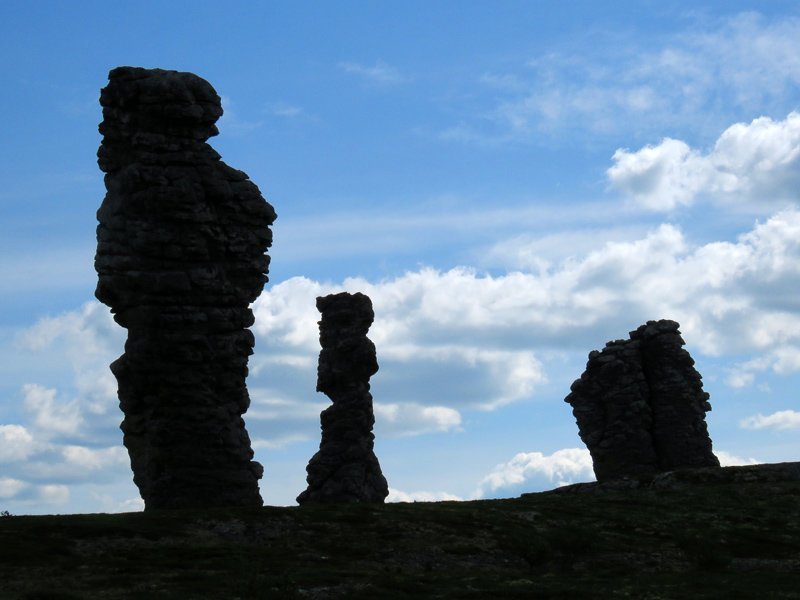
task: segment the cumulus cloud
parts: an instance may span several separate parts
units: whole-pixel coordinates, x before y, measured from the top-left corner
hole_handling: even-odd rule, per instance
[[[529,491],[535,491],[555,486],[561,486],[582,481],[591,481],[595,480],[590,453],[587,449],[572,448],[559,450],[550,455],[545,455],[540,452],[519,453],[506,463],[499,464],[481,481],[474,495],[476,498],[495,497]]]
[[[547,379],[546,350],[586,351],[652,318],[674,318],[694,350],[711,356],[753,354],[748,369],[769,368],[784,375],[799,371],[800,321],[795,291],[800,283],[800,211],[786,210],[772,216],[735,240],[694,246],[677,226],[665,224],[636,239],[606,243],[579,255],[560,260],[548,259],[547,267],[493,275],[462,267],[444,271],[425,268],[378,282],[353,277],[337,284],[296,277],[271,287],[255,302],[257,353],[253,358],[253,386],[267,380],[269,391],[253,397],[274,399],[269,411],[277,419],[297,419],[293,435],[314,436],[317,426],[316,407],[299,419],[298,407],[307,406],[312,394],[296,392],[313,389],[318,343],[316,296],[344,290],[361,291],[371,296],[377,316],[369,335],[377,345],[380,370],[371,380],[378,403],[391,408],[378,415],[378,427],[398,434],[458,428],[456,415],[470,409],[496,409],[507,403],[536,397],[537,390]],[[742,386],[750,381],[742,374],[728,383]],[[254,418],[268,405],[254,401]]]
[[[26,507],[68,506],[71,500],[69,485],[93,485],[130,479],[127,452],[121,445],[115,381],[107,365],[121,353],[125,332],[114,323],[108,310],[97,302],[90,302],[73,311],[41,319],[34,325],[19,333],[15,340],[16,352],[48,367],[41,371],[44,379],[58,381],[58,386],[28,383],[21,386],[22,424],[0,424],[0,462],[4,463],[4,474],[25,484],[14,500]]]
[[[128,454],[125,448],[121,446],[115,446],[106,448],[96,449],[81,446],[71,445],[61,448],[61,453],[67,464],[81,470],[88,475],[90,472],[102,470],[115,467],[123,467],[129,465],[129,459]]]
[[[48,354],[67,364],[74,374],[74,382],[82,412],[100,416],[117,409],[116,382],[108,366],[114,360],[122,353],[125,339],[125,330],[115,323],[108,308],[97,302],[87,302],[78,309],[53,317],[42,317],[31,327],[17,335],[16,344],[20,351],[43,356]]]
[[[98,352],[105,353],[113,346],[120,347],[125,338],[124,331],[114,322],[109,310],[101,304],[93,301],[83,304],[78,310],[70,311],[54,317],[46,316],[38,320],[35,325],[21,332],[16,341],[23,350],[40,351],[50,346],[60,339],[68,342],[72,348],[84,348],[93,358]]]
[[[8,477],[0,478],[0,499],[8,499],[13,498],[28,486],[26,482]]]
[[[68,486],[65,485],[50,484],[39,486],[38,491],[39,500],[45,504],[50,505],[64,505],[68,503],[70,499],[70,491]]]
[[[740,426],[746,429],[764,429],[766,428],[778,430],[791,430],[800,429],[800,412],[792,410],[783,410],[767,415],[758,414],[747,418],[741,421]]]
[[[387,405],[397,406],[385,414],[395,432],[401,417],[408,418],[408,430],[440,429],[445,422],[452,427],[456,413],[414,409],[415,403],[436,408],[435,397],[443,395],[443,380],[449,385],[449,408],[470,407],[489,410],[529,396],[546,378],[542,363],[528,349],[508,350],[502,347],[501,336],[496,332],[487,337],[498,320],[480,304],[482,295],[495,296],[494,304],[507,315],[514,313],[511,299],[501,299],[502,290],[490,290],[494,281],[479,277],[473,270],[459,269],[442,273],[429,268],[391,280],[375,283],[360,278],[348,279],[337,285],[314,282],[306,278],[292,278],[273,287],[255,302],[257,345],[267,354],[278,353],[283,363],[291,363],[295,372],[286,378],[296,383],[302,378],[310,389],[315,379],[316,357],[319,351],[317,321],[319,317],[314,300],[317,295],[343,290],[362,291],[371,297],[377,316],[369,334],[377,346],[380,371],[372,380],[374,392]],[[282,377],[277,369],[256,359],[257,372],[267,378]],[[470,301],[452,304],[450,296],[474,295]],[[421,416],[429,421],[428,428],[419,428]],[[292,398],[293,391],[280,390],[281,397]],[[402,372],[414,372],[414,378],[405,377]],[[446,376],[457,370],[459,377]]]
[[[318,350],[314,295],[344,289],[365,291],[373,300],[377,317],[370,334],[384,359],[400,362],[422,358],[421,364],[448,360],[464,366],[485,365],[481,372],[490,373],[492,364],[509,364],[510,353],[525,353],[539,345],[569,347],[576,338],[582,348],[588,339],[603,339],[607,333],[596,334],[598,326],[614,334],[649,318],[674,317],[706,353],[716,354],[755,351],[779,351],[781,371],[787,373],[795,370],[791,344],[800,342],[800,319],[794,291],[800,282],[800,211],[787,209],[756,225],[733,242],[714,242],[694,247],[676,225],[661,225],[638,240],[607,243],[583,256],[568,259],[542,272],[515,272],[494,276],[463,267],[444,271],[426,268],[377,283],[354,277],[334,287],[295,277],[274,287],[255,303],[256,329],[265,347],[281,345],[305,356]],[[543,377],[534,354],[519,354],[520,374],[515,384],[521,395]]]
[[[144,501],[140,498],[131,498],[118,503],[110,512],[116,513],[135,512],[142,512],[144,509]]]
[[[632,197],[641,205],[654,211],[670,211],[682,205],[692,204],[698,196],[703,195],[731,203],[748,203],[768,209],[786,202],[797,202],[800,182],[800,113],[792,112],[783,121],[774,121],[767,117],[760,117],[749,123],[737,123],[725,130],[708,153],[692,149],[683,141],[667,138],[655,146],[646,146],[636,151],[618,149],[613,156],[615,163],[607,172],[611,184]]]
[[[400,404],[390,404],[374,403],[374,409],[376,420],[376,430],[380,434],[407,436],[433,432],[445,432],[458,429],[461,424],[461,416],[459,412],[451,408],[440,406],[424,406],[412,403]]]
[[[677,206],[690,204],[698,192],[704,189],[708,178],[706,161],[684,142],[667,138],[657,146],[648,146],[632,153],[622,149],[617,150],[612,158],[617,163],[607,171],[607,175],[614,186],[632,196],[644,206],[656,210],[671,210]]]
[[[745,388],[753,384],[755,380],[755,374],[749,371],[731,368],[728,375],[726,382],[731,388],[738,389]]]
[[[19,506],[44,506],[49,507],[66,505],[70,499],[70,490],[68,486],[59,484],[34,485],[18,479],[3,477],[0,481],[0,499],[16,501]]]
[[[733,240],[696,245],[675,225],[664,224],[639,237],[596,245],[567,258],[549,258],[546,267],[494,274],[463,267],[443,271],[425,267],[377,282],[358,277],[330,283],[296,276],[271,287],[254,303],[256,350],[248,383],[253,401],[245,420],[257,448],[276,449],[296,442],[319,439],[319,411],[329,404],[325,396],[314,392],[319,345],[315,296],[344,290],[365,292],[372,298],[377,318],[369,334],[377,346],[380,369],[371,382],[376,401],[377,432],[394,437],[451,433],[465,427],[467,411],[497,410],[510,402],[535,401],[545,387],[553,353],[584,353],[654,317],[678,320],[694,354],[742,358],[740,372],[756,374],[768,369],[782,376],[800,371],[800,314],[796,292],[800,283],[800,210],[783,210]],[[91,479],[130,478],[123,452],[109,450],[119,439],[114,380],[100,384],[110,361],[120,354],[124,333],[98,303],[90,303],[75,311],[41,321],[18,338],[20,352],[56,353],[73,369],[76,389],[31,383],[23,391],[29,420],[0,429],[0,450],[10,466],[4,476],[33,485],[82,485]],[[519,455],[482,480],[477,493],[483,497],[551,487],[564,482],[591,478],[588,455],[560,453],[549,456],[533,453]],[[17,451],[7,440],[20,440]],[[79,441],[92,439],[93,447]]]
[[[779,345],[756,357],[747,361],[739,362],[728,368],[727,384],[733,388],[740,389],[753,385],[757,380],[757,374],[770,371],[780,375],[788,375],[800,371],[800,345],[789,340],[782,340]]]
[[[385,502],[394,503],[429,502],[448,501],[460,501],[464,498],[445,492],[432,492],[424,491],[406,492],[399,490],[390,487],[388,496]]]
[[[62,434],[74,435],[79,432],[84,421],[80,413],[79,404],[75,401],[64,402],[56,399],[56,390],[47,388],[36,384],[25,384],[21,390],[24,398],[23,405],[26,411],[32,416],[35,426],[47,432]]]
[[[717,450],[714,453],[719,460],[722,467],[735,466],[740,466],[758,464],[761,462],[753,458],[743,458],[724,451]]]
[[[14,462],[24,460],[33,454],[35,447],[34,437],[25,427],[18,425],[0,425],[0,463]]]

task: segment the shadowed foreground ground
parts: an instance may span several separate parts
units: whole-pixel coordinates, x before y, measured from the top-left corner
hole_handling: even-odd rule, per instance
[[[0,518],[0,598],[38,599],[115,598],[167,599],[216,598],[364,598],[703,598],[800,598],[800,480],[752,481],[752,466],[736,471],[738,477],[709,477],[688,483],[680,478],[637,489],[611,489],[585,485],[507,500],[376,505],[305,506],[301,508],[276,508]]]

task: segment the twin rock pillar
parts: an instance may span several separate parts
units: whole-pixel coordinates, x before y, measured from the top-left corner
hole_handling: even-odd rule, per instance
[[[686,350],[676,322],[667,320],[650,321],[630,333],[630,339],[608,342],[603,351],[591,351],[585,372],[573,384],[565,401],[572,405],[582,439],[589,449],[598,481],[627,477],[646,477],[660,472],[683,468],[720,466],[713,452],[705,421],[705,413],[711,410],[708,393],[703,391],[701,377],[694,367],[694,361]]]
[[[317,391],[325,393],[334,403],[321,413],[322,438],[319,451],[311,458],[307,467],[308,488],[297,497],[298,503],[367,502],[382,503],[388,494],[388,486],[373,450],[374,436],[372,432],[374,418],[369,378],[378,371],[375,346],[366,336],[374,317],[371,300],[361,293],[341,293],[317,298],[316,305],[322,316],[319,322],[321,350],[318,365]]]
[[[215,123],[222,114],[220,98],[210,84],[192,73],[127,67],[111,70],[108,85],[101,91],[103,141],[97,155],[108,191],[98,212],[96,267],[99,277],[95,296],[112,308],[116,322],[129,330],[124,355],[112,364],[124,419],[121,426],[136,483],[148,509],[224,506],[261,506],[258,484],[264,469],[255,461],[242,417],[250,402],[245,383],[247,364],[255,340],[248,328],[255,322],[249,305],[260,293],[267,279],[271,226],[277,215],[245,173],[227,166],[205,141],[218,133]]]

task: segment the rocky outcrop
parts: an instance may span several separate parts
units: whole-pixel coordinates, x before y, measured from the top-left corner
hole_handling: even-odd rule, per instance
[[[703,391],[701,376],[694,368],[694,361],[686,350],[676,322],[667,320],[649,322],[630,333],[630,339],[607,342],[603,351],[591,351],[585,372],[573,384],[565,401],[572,405],[582,439],[591,453],[596,477],[600,481],[624,477],[642,477],[661,472],[684,468],[720,466],[713,452],[705,421],[705,413],[711,410],[708,394]]]
[[[639,478],[615,479],[604,481],[577,483],[563,486],[542,492],[528,493],[521,494],[521,497],[530,497],[542,494],[594,494],[627,490],[667,490],[672,491],[706,485],[747,484],[753,483],[771,484],[800,481],[800,462],[786,462],[722,467],[713,466],[662,472]],[[767,492],[770,488],[764,487],[762,491]]]
[[[341,293],[317,298],[316,304],[323,317],[319,323],[321,351],[319,357],[317,391],[325,393],[334,403],[321,413],[322,437],[319,450],[311,459],[307,467],[308,488],[297,497],[298,504],[310,502],[330,503],[337,502],[383,502],[388,494],[388,486],[373,450],[374,436],[372,432],[374,418],[369,378],[378,371],[375,346],[366,336],[374,317],[371,300],[364,294]]]
[[[270,226],[277,215],[245,173],[227,166],[205,141],[218,133],[215,123],[222,113],[220,99],[210,84],[194,74],[154,69],[122,67],[112,70],[100,97],[103,113],[98,165],[105,174],[106,195],[98,212],[96,267],[99,277],[95,296],[112,308],[116,322],[129,330],[124,354],[110,366],[118,382],[119,405],[125,416],[121,425],[135,480],[148,509],[263,504],[257,486],[264,469],[255,461],[242,416],[250,402],[244,379],[255,338],[247,328],[255,321],[248,305],[259,295],[267,279],[269,257],[264,254],[272,241]]]

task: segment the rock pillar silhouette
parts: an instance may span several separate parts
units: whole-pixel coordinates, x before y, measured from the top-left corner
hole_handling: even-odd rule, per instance
[[[124,354],[110,366],[118,382],[118,394],[124,419],[121,425],[134,476],[147,509],[225,506],[261,506],[258,484],[264,469],[255,461],[242,417],[250,403],[245,383],[247,364],[255,339],[248,329],[254,320],[249,304],[259,295],[267,279],[272,223],[277,215],[245,173],[227,166],[205,141],[218,133],[215,123],[222,114],[220,98],[210,84],[192,73],[120,66],[112,71],[100,97],[103,113],[98,164],[105,173],[106,195],[98,212],[96,267],[99,278],[95,296],[111,308],[117,323],[129,330]]]
[[[655,473],[682,468],[719,466],[706,426],[705,413],[711,410],[708,393],[703,391],[701,376],[694,367],[694,361],[683,347],[685,343],[679,332],[679,324],[670,320],[650,321],[630,333],[630,339],[608,342],[602,352],[591,351],[585,372],[573,384],[565,401],[572,405],[582,439],[591,453],[596,477],[600,481],[623,477],[647,476]]]
[[[325,393],[334,403],[321,413],[322,438],[319,451],[311,458],[307,467],[308,488],[297,497],[298,504],[310,502],[383,502],[388,494],[388,486],[373,450],[374,442],[373,426],[374,418],[369,379],[378,369],[375,346],[366,336],[374,317],[371,300],[364,294],[341,293],[317,298],[316,304],[323,317],[319,323],[321,351],[319,357],[317,391]]]

